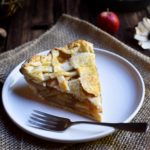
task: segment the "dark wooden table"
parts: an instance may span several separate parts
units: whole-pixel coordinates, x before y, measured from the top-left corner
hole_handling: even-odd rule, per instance
[[[72,15],[88,21],[96,25],[96,18],[97,14],[106,8],[104,8],[93,1],[89,2],[82,0],[31,0],[25,0],[23,8],[18,10],[12,17],[0,21],[0,26],[5,28],[7,31],[8,35],[6,39],[1,39],[0,44],[0,52],[8,51],[9,50],[14,48],[19,45],[36,38],[56,23],[57,19],[64,13]],[[141,10],[129,12],[129,11],[120,12],[118,11],[115,12],[119,15],[121,25],[119,30],[114,36],[128,45],[141,52],[149,56],[150,56],[150,52],[145,50],[146,51],[142,50],[137,44],[137,40],[136,42],[133,38],[134,28],[141,19],[146,16],[150,18],[150,8],[148,5],[147,7]],[[40,25],[42,26],[38,28],[39,24]]]

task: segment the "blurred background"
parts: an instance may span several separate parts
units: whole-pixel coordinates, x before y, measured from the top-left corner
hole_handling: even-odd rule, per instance
[[[101,12],[109,10],[114,12],[118,16],[120,25],[118,30],[111,35],[122,41],[126,44],[145,54],[150,56],[150,50],[145,50],[139,46],[137,41],[134,39],[135,29],[139,21],[140,21],[145,17],[150,18],[150,0],[88,0],[90,1],[84,0],[0,0],[0,53],[14,48],[19,45],[34,39],[38,37],[47,30],[54,25],[60,16],[64,13],[83,19],[97,26],[97,17]]]

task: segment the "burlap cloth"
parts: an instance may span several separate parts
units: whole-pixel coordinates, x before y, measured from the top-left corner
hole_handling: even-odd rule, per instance
[[[150,123],[150,58],[140,53],[124,44],[108,34],[102,31],[96,27],[84,21],[67,15],[63,15],[53,27],[45,33],[38,38],[21,46],[0,55],[0,81],[4,83],[4,81],[11,70],[19,63],[30,56],[39,52],[45,50],[52,48],[56,46],[62,46],[67,43],[75,39],[84,39],[94,43],[95,47],[103,48],[116,53],[122,56],[127,59],[134,64],[143,76],[146,88],[145,98],[144,103],[142,107],[139,112],[133,120],[134,121],[146,122]],[[24,132],[13,124],[6,114],[1,104],[0,115],[0,149],[5,150],[12,149],[10,150],[23,149],[33,149],[31,150],[38,149],[84,149],[115,150],[150,150],[150,130],[146,133],[141,134],[139,133],[133,133],[120,131],[108,136],[98,140],[85,143],[72,144],[68,144],[54,143],[49,141],[45,141],[34,137]]]

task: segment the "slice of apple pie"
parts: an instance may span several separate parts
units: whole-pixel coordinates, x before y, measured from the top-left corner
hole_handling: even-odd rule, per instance
[[[48,103],[52,106],[58,107],[66,110],[92,119],[97,121],[101,121],[101,115],[102,111],[100,87],[95,61],[95,57],[93,48],[93,44],[83,40],[77,40],[70,43],[63,47],[58,48],[54,48],[46,55],[37,55],[33,56],[25,62],[22,66],[20,70],[23,75],[30,86],[37,94],[43,98],[48,101]]]

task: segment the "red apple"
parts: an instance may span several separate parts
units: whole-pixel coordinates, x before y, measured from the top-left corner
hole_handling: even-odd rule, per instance
[[[106,11],[104,12],[99,13],[99,15],[97,17],[97,26],[102,29],[109,33],[113,34],[118,31],[120,24],[119,18],[118,17],[114,12]]]

